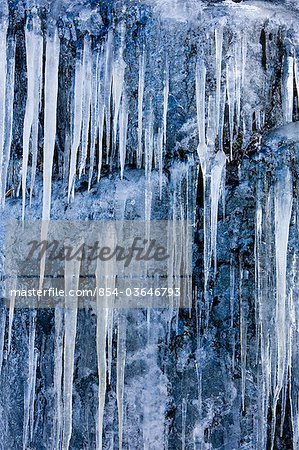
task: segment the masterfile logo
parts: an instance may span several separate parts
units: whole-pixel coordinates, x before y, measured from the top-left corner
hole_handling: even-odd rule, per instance
[[[52,221],[48,222],[32,221],[23,222],[11,221],[6,224],[5,242],[6,250],[5,269],[6,297],[15,299],[17,306],[25,307],[33,302],[35,306],[51,307],[67,298],[74,298],[89,304],[94,301],[100,301],[105,307],[166,307],[170,305],[190,306],[192,267],[192,227],[189,221],[171,221]]]

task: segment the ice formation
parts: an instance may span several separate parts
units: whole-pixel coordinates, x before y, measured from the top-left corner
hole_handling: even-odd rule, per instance
[[[23,37],[11,32],[10,11],[3,9],[0,21],[0,129],[1,203],[4,208],[20,196],[22,201],[20,217],[42,218],[45,223],[42,233],[46,237],[48,220],[58,217],[57,189],[64,209],[79,218],[92,216],[94,205],[99,205],[106,220],[114,206],[114,217],[125,221],[133,214],[136,197],[139,202],[134,215],[149,222],[159,216],[157,204],[166,218],[176,221],[189,218],[196,233],[203,232],[202,267],[203,283],[184,281],[183,291],[190,300],[184,319],[173,299],[169,311],[138,311],[136,323],[130,311],[108,308],[108,298],[98,297],[89,320],[94,322],[94,336],[83,329],[77,298],[67,299],[53,311],[53,361],[45,368],[41,359],[48,343],[38,336],[38,310],[32,308],[23,324],[28,360],[23,390],[22,448],[38,448],[38,428],[48,400],[52,417],[42,436],[50,441],[41,448],[65,449],[72,448],[166,449],[241,448],[267,449],[267,443],[276,448],[278,429],[283,431],[285,416],[290,415],[293,449],[299,447],[298,262],[296,248],[298,212],[296,174],[297,154],[277,162],[288,139],[298,142],[293,122],[298,121],[299,75],[299,57],[298,12],[290,1],[281,6],[264,2],[224,3],[213,7],[202,2],[189,0],[185,2],[134,2],[126,7],[115,1],[115,10],[102,4],[99,13],[90,5],[78,12],[69,2],[55,4],[46,12],[28,3],[21,22]],[[221,222],[222,244],[219,235],[221,196],[230,205],[224,196],[226,173],[239,163],[239,185],[245,178],[254,191],[254,275],[249,274],[242,251],[237,256],[236,245],[227,257],[223,240],[234,241],[236,232],[229,234],[225,229],[225,218]],[[214,358],[205,347],[213,346],[212,321],[221,281],[226,287],[229,312],[229,369],[217,368],[231,390],[228,395],[219,383],[219,393],[209,400],[205,397],[206,369],[210,374]],[[16,330],[16,298],[11,298],[7,317],[1,310],[0,327],[0,358],[1,376],[9,377]],[[81,369],[86,381],[94,375],[80,368],[78,353],[79,332],[93,340],[97,371],[95,387],[82,399],[74,381]],[[220,444],[210,442],[215,419],[221,408],[220,398],[223,393],[232,410],[240,409],[245,418],[239,417],[232,439]],[[172,246],[168,275],[177,273],[189,243],[168,231]],[[102,199],[85,208],[79,203],[84,189],[92,196],[105,180],[111,181],[116,197],[109,200]],[[85,421],[95,429],[81,437],[74,406],[88,401],[96,396],[92,414],[83,408]],[[260,136],[269,129],[288,125],[284,139],[274,133],[263,145],[272,149],[271,168],[264,169],[267,152],[262,152]],[[170,427],[171,403],[179,383],[184,394],[176,407],[180,412],[178,439]],[[79,284],[80,264],[65,261],[66,290]],[[17,448],[10,434],[8,411],[2,402],[0,417],[4,429],[3,446]],[[247,157],[254,145],[256,170],[251,180],[245,177],[240,155]],[[191,402],[184,388],[186,366],[190,372],[191,361],[196,392]],[[115,269],[112,265],[105,274],[106,287],[115,287]],[[40,380],[47,371],[52,371],[50,395]],[[248,293],[248,282],[251,278],[255,300],[253,315]],[[174,337],[177,362],[165,347]],[[197,333],[191,345],[188,341],[191,327]],[[98,266],[95,279],[100,287],[102,272]],[[23,60],[16,50],[23,38]],[[202,205],[196,204],[198,191],[203,199]],[[228,261],[228,273],[224,274],[223,261]],[[240,373],[240,382],[234,384],[237,369]],[[42,201],[39,209],[39,193],[42,183]],[[41,284],[45,268],[44,260],[41,267]],[[171,373],[171,362],[176,367],[176,375]],[[256,383],[256,396],[249,385]],[[23,97],[19,112],[17,103]]]

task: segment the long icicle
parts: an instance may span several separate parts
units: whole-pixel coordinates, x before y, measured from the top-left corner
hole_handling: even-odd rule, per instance
[[[118,411],[119,435],[119,450],[122,450],[123,434],[123,419],[124,387],[125,362],[126,358],[126,318],[123,314],[119,317],[118,326],[117,353],[117,381],[116,392]]]
[[[84,39],[83,66],[84,76],[83,104],[82,111],[83,109],[82,118],[82,140],[80,160],[79,167],[79,178],[81,178],[82,174],[85,169],[86,162],[88,149],[88,139],[90,128],[91,104],[92,84],[92,55],[90,45],[90,41],[86,36]]]
[[[44,138],[43,161],[43,206],[42,219],[45,221],[50,219],[51,195],[52,173],[56,133],[57,109],[58,79],[58,69],[59,61],[60,43],[57,31],[56,29],[53,37],[48,36],[46,46],[45,79],[45,103],[44,126]]]
[[[63,449],[67,450],[69,449],[72,432],[72,404],[73,382],[74,367],[75,347],[77,323],[78,299],[77,295],[71,296],[70,295],[71,290],[75,293],[78,291],[80,270],[80,260],[74,259],[68,261],[66,258],[65,263],[65,303],[64,326],[64,366],[63,389],[63,405],[64,409],[63,416]]]
[[[218,208],[221,188],[224,172],[225,174],[226,156],[222,150],[219,150],[215,156],[212,164],[211,173],[211,221],[210,219],[211,227],[210,231],[211,239],[211,246],[210,244],[211,251],[211,255],[214,259],[214,271],[216,274],[217,266],[217,254],[216,250],[217,246],[217,230],[218,212]]]
[[[113,38],[114,38],[112,30],[109,30],[107,39],[105,47],[105,55],[104,78],[104,89],[103,93],[104,97],[104,110],[106,125],[106,163],[109,163],[111,131],[111,101],[112,79],[112,73],[113,51]]]
[[[25,387],[24,404],[24,411],[23,434],[23,450],[26,450],[28,447],[28,443],[30,436],[30,423],[33,418],[31,413],[34,412],[35,385],[36,371],[36,358],[35,345],[36,323],[36,309],[30,312],[29,334],[28,353],[28,376],[27,383]]]
[[[89,169],[88,186],[88,190],[90,190],[92,180],[94,165],[95,153],[96,141],[98,134],[98,114],[99,108],[98,99],[99,101],[98,94],[100,88],[99,84],[101,83],[101,53],[97,52],[93,59],[92,76],[92,88],[91,109],[91,120],[90,145],[90,150]]]
[[[293,185],[291,173],[288,167],[284,167],[277,175],[277,181],[275,187],[274,199],[275,217],[275,237],[276,269],[276,315],[275,319],[276,331],[276,343],[277,347],[276,354],[276,375],[273,406],[272,437],[272,450],[274,447],[274,433],[276,418],[276,409],[280,394],[283,390],[287,367],[287,362],[288,358],[286,329],[287,325],[286,319],[287,315],[286,298],[287,289],[286,282],[287,258],[287,254],[289,231],[292,210],[293,198]]]
[[[59,444],[62,439],[63,419],[62,421],[63,414],[62,391],[63,353],[63,310],[61,306],[57,306],[55,309],[55,331],[54,364],[54,392],[55,410],[53,428],[53,450],[59,448]]]
[[[138,137],[137,156],[137,167],[141,169],[142,161],[142,147],[143,125],[143,101],[144,95],[145,73],[145,51],[143,48],[142,54],[139,55],[139,71],[138,94],[138,124],[137,133]]]
[[[24,220],[25,214],[25,210],[27,183],[27,174],[29,153],[30,139],[31,138],[32,145],[33,165],[32,169],[35,174],[36,165],[38,138],[38,121],[41,91],[42,58],[43,56],[43,38],[40,29],[40,22],[38,18],[33,18],[33,26],[31,30],[29,28],[29,24],[27,24],[25,31],[26,54],[27,72],[27,95],[23,131],[23,151],[22,174],[22,220]]]
[[[3,21],[5,22],[0,25],[0,57],[1,61],[0,68],[0,168],[2,173],[3,158],[5,141],[4,139],[5,135],[6,115],[6,90],[7,68],[7,21]],[[2,192],[2,183],[4,182],[0,176],[0,192]]]
[[[53,160],[56,135],[57,111],[58,79],[58,73],[60,46],[60,42],[56,28],[53,36],[47,36],[46,45],[45,79],[44,99],[45,97],[44,128],[43,165],[43,194],[42,217],[41,241],[46,240],[48,232],[48,222],[50,218],[51,198],[52,178]],[[40,263],[40,287],[42,286],[45,268],[45,254]]]
[[[98,409],[97,432],[97,449],[102,450],[103,446],[103,423],[105,400],[107,384],[107,361],[106,357],[107,345],[107,335],[109,325],[113,326],[113,315],[109,314],[113,311],[112,305],[110,304],[111,300],[107,295],[100,296],[99,293],[101,287],[105,286],[105,292],[109,289],[113,291],[115,287],[116,279],[115,261],[113,260],[107,261],[103,268],[103,265],[98,258],[96,269],[97,304],[96,310],[97,318],[97,338],[96,342],[97,348],[98,378],[99,378],[98,397]],[[107,232],[107,234],[111,246],[113,249],[115,244],[114,240],[115,232],[114,228],[111,224]],[[112,320],[112,324],[109,324],[110,318]]]
[[[76,171],[78,150],[80,145],[81,133],[82,128],[83,106],[83,92],[84,74],[84,70],[80,55],[79,56],[76,61],[75,76],[74,88],[73,105],[73,113],[72,134],[72,138],[71,153],[69,173],[68,196],[69,201],[71,196],[74,197],[74,187]]]
[[[12,139],[13,117],[14,96],[15,74],[15,52],[16,44],[14,39],[10,39],[8,42],[8,55],[7,77],[6,84],[6,122],[5,133],[4,150],[3,159],[2,178],[2,182],[1,203],[3,207],[5,203],[7,181],[8,169],[10,160]]]
[[[119,114],[119,155],[120,163],[121,179],[123,179],[124,169],[126,158],[127,133],[128,123],[128,110],[127,101],[125,93],[123,93],[122,100],[122,102]]]

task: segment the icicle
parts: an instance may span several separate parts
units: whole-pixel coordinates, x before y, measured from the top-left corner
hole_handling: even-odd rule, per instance
[[[197,116],[197,120],[199,136],[199,152],[201,147],[205,145],[206,142],[205,137],[205,97],[206,75],[206,69],[204,65],[203,61],[199,61],[196,68],[196,98]]]
[[[72,432],[72,404],[73,382],[74,366],[75,348],[77,321],[78,299],[76,295],[79,286],[80,260],[73,259],[69,261],[66,258],[65,263],[65,303],[64,326],[64,367],[63,390],[63,404],[64,408],[63,421],[63,449],[68,450],[69,448]],[[72,291],[76,294],[73,296],[69,295]]]
[[[165,151],[166,149],[167,127],[167,116],[168,108],[169,88],[169,67],[168,58],[166,58],[165,76],[164,85],[164,92],[163,113],[163,147]]]
[[[62,374],[63,370],[62,366],[63,356],[63,309],[58,305],[55,309],[55,336],[54,359],[54,393],[55,397],[54,399],[55,403],[54,426],[53,434],[54,438],[53,440],[54,442],[53,448],[58,449],[62,440],[62,431],[63,427],[62,418],[63,413],[62,396]]]
[[[128,121],[128,110],[127,101],[125,93],[123,93],[122,100],[122,102],[119,115],[119,154],[121,175],[121,179],[123,179],[123,175],[124,171],[126,156],[127,133]]]
[[[158,164],[159,178],[159,196],[160,200],[162,198],[163,178],[163,133],[161,129],[159,129],[157,134],[155,137],[155,144],[156,156],[155,158]]]
[[[185,398],[183,398],[182,405],[182,443],[182,450],[185,450],[186,444],[186,425],[187,407],[187,403]]]
[[[28,379],[26,387],[25,385],[24,404],[24,411],[23,434],[23,449],[26,450],[28,447],[28,443],[33,427],[34,408],[35,394],[36,371],[37,361],[37,354],[35,351],[36,315],[36,309],[30,313],[29,335],[28,354]]]
[[[9,356],[11,344],[12,330],[14,314],[15,305],[16,293],[16,279],[13,280],[12,291],[12,295],[10,296],[9,313],[8,333],[7,356],[8,354]]]
[[[293,118],[293,110],[294,88],[294,56],[285,56],[283,62],[282,86],[282,104],[283,118],[286,123],[292,122]]]
[[[15,75],[15,49],[16,45],[14,40],[10,39],[9,44],[8,50],[9,54],[7,70],[6,89],[6,125],[5,129],[4,152],[3,159],[2,182],[1,203],[4,207],[5,202],[8,168],[10,160],[11,148],[12,137],[13,117],[14,93]]]
[[[32,381],[32,385],[30,403],[30,407],[29,428],[29,434],[31,442],[33,438],[34,426],[34,419],[35,407],[35,403],[36,393],[35,395],[36,387],[36,376],[37,372],[38,356],[39,356],[38,351],[34,350],[34,358],[32,372],[33,372]]]
[[[118,411],[119,433],[119,449],[122,450],[123,430],[123,408],[124,386],[125,360],[126,358],[126,318],[123,316],[119,317],[118,328],[117,351],[117,377],[116,381],[117,385],[116,390],[117,401]]]
[[[2,371],[3,358],[4,344],[5,333],[6,315],[6,309],[2,309],[1,311],[0,320],[0,375]]]
[[[143,105],[144,89],[145,67],[145,53],[143,49],[142,55],[139,55],[139,72],[138,95],[138,127],[137,131],[138,135],[137,160],[137,167],[141,169],[142,161],[142,146],[143,124]]]
[[[107,327],[108,319],[108,311],[107,304],[105,304],[106,297],[100,297],[97,293],[97,352],[98,374],[99,379],[98,398],[99,405],[98,408],[97,439],[97,449],[101,450],[103,447],[102,438],[103,440],[103,421],[105,401],[106,389],[106,379],[107,373],[106,352]],[[102,278],[97,274],[97,291],[98,293],[101,286],[101,282]]]
[[[151,219],[152,195],[151,180],[152,164],[153,160],[154,140],[154,134],[153,130],[154,122],[154,117],[152,101],[150,101],[149,115],[148,120],[148,126],[145,132],[145,220],[148,226]]]
[[[68,195],[68,199],[69,201],[71,194],[74,198],[74,186],[76,170],[77,160],[77,155],[80,144],[81,132],[82,128],[83,108],[83,95],[84,71],[82,62],[80,57],[76,60],[75,77],[74,88],[73,109],[72,138],[71,153],[69,174]]]
[[[81,148],[82,146],[81,155],[79,169],[79,178],[81,178],[82,173],[85,169],[86,161],[87,157],[88,141],[88,137],[90,128],[91,102],[91,98],[92,90],[91,92],[92,61],[92,57],[89,38],[86,35],[84,39],[83,64],[84,77],[83,80],[84,85],[83,94],[82,117],[82,141]]]
[[[234,312],[235,292],[235,268],[233,265],[232,259],[230,262],[230,327],[232,331],[232,373],[234,372],[235,358],[234,360],[235,352],[235,342],[234,321]]]
[[[242,287],[243,281],[243,270],[240,266],[240,276],[239,291],[240,313],[240,336],[241,358],[241,389],[242,407],[242,411],[245,411],[245,399],[246,377],[246,372],[247,350],[247,319],[246,308],[244,304],[242,291],[243,285]]]
[[[103,447],[103,421],[105,401],[107,382],[107,363],[106,359],[107,339],[107,333],[111,332],[111,342],[110,340],[110,336],[108,336],[108,361],[109,381],[110,383],[111,367],[109,370],[109,358],[112,359],[112,342],[113,320],[113,304],[111,304],[111,297],[99,295],[99,289],[103,287],[103,280],[104,282],[105,289],[110,289],[112,293],[115,288],[116,278],[116,274],[115,261],[111,260],[105,263],[104,268],[98,259],[97,263],[96,274],[97,298],[97,351],[98,373],[99,380],[98,401],[97,443],[97,449],[101,450]],[[113,227],[108,230],[109,241],[112,249],[115,245],[115,230]]]
[[[1,62],[0,67],[0,169],[2,174],[3,157],[5,141],[4,139],[5,135],[6,103],[6,88],[7,66],[7,23],[5,20],[0,26],[0,58]],[[2,192],[2,184],[4,181],[0,176],[0,192]]]
[[[240,124],[241,104],[241,94],[242,72],[242,44],[240,36],[239,37],[238,35],[237,40],[235,47],[235,56],[234,54],[235,62],[234,76],[235,80],[235,87],[236,109],[236,121],[235,125],[236,131],[238,134]]]
[[[226,157],[223,151],[218,151],[215,157],[212,165],[211,174],[211,228],[210,232],[211,236],[211,255],[214,259],[214,269],[215,275],[217,268],[217,254],[216,250],[217,240],[217,233],[218,211],[219,200],[220,194],[220,190],[222,182],[225,167],[226,163]]]
[[[218,136],[219,128],[220,112],[221,90],[221,74],[222,58],[223,36],[223,29],[224,23],[220,22],[222,23],[217,24],[215,31],[216,58],[216,133]]]
[[[231,60],[226,66],[226,75],[227,93],[229,112],[229,123],[230,145],[230,158],[233,159],[233,150],[234,128],[235,105],[235,73],[233,65],[232,66],[233,61]]]
[[[99,100],[99,93],[101,89],[100,82],[101,84],[102,54],[97,53],[95,58],[94,58],[92,70],[92,77],[91,88],[92,92],[91,103],[91,130],[90,134],[91,136],[89,170],[88,186],[88,190],[90,190],[93,172],[95,155],[95,151],[96,141],[98,133],[98,126],[99,116],[98,118],[99,106],[98,102]]]
[[[294,58],[294,69],[295,81],[297,97],[297,98],[299,102],[299,61],[297,53]]]
[[[112,366],[113,346],[113,340],[114,320],[114,311],[112,307],[108,312],[108,337],[107,360],[108,380],[109,384],[111,384]]]
[[[44,139],[43,162],[43,208],[42,219],[45,221],[50,219],[51,194],[52,172],[56,132],[57,106],[58,80],[58,69],[59,59],[60,43],[57,31],[56,29],[53,38],[47,36],[46,49],[45,76],[45,103],[44,126]]]
[[[276,316],[275,320],[276,330],[277,354],[277,369],[275,385],[273,408],[273,424],[275,424],[276,412],[276,407],[278,399],[283,387],[286,374],[287,354],[287,338],[286,331],[287,327],[286,316],[286,281],[287,259],[287,252],[290,222],[292,209],[293,197],[293,187],[292,178],[288,167],[283,167],[279,173],[275,188],[274,207],[275,205],[275,240],[276,262]],[[272,448],[273,444],[274,435],[272,438]]]
[[[114,105],[113,128],[113,142],[116,146],[117,133],[117,129],[118,119],[120,109],[121,99],[123,91],[124,77],[126,64],[122,58],[113,63],[112,76],[112,83],[113,101]]]
[[[44,101],[45,105],[44,120],[44,135],[43,158],[43,195],[42,218],[41,241],[46,240],[48,231],[48,222],[50,218],[51,198],[53,160],[56,135],[57,105],[58,83],[58,69],[59,61],[60,43],[57,31],[56,29],[53,37],[47,36],[46,45],[45,78]],[[45,255],[41,258],[40,269],[40,289],[42,286],[45,267]]]
[[[102,148],[103,140],[104,119],[105,114],[104,101],[104,97],[100,96],[99,101],[99,148],[98,153],[99,151],[98,158],[98,166],[97,181],[99,181],[101,175],[101,171],[103,155],[103,146]]]
[[[33,165],[32,164],[31,193],[34,182],[34,176],[36,168],[38,137],[39,109],[40,106],[41,92],[42,62],[43,54],[43,39],[40,28],[40,22],[38,18],[33,18],[33,29],[29,31],[29,24],[27,24],[25,31],[26,52],[27,74],[27,94],[26,105],[23,129],[23,151],[22,174],[22,220],[24,220],[25,214],[25,208],[27,184],[27,174],[30,140],[31,136],[32,159]]]
[[[109,161],[110,149],[110,141],[111,135],[110,137],[111,125],[110,123],[111,119],[111,99],[112,77],[112,72],[113,50],[113,34],[112,30],[109,30],[107,39],[105,47],[105,56],[104,79],[104,106],[106,126],[106,159],[107,165]]]
[[[203,61],[199,61],[196,68],[196,97],[197,119],[199,138],[199,143],[197,151],[199,156],[203,179],[203,197],[206,198],[207,192],[206,180],[207,172],[209,169],[209,158],[208,149],[206,145],[205,126],[205,96],[206,74],[206,70]],[[208,238],[207,231],[209,228],[207,221],[209,216],[208,205],[204,199],[204,260],[205,298],[207,294],[206,289],[207,289],[208,273],[208,261],[209,247],[210,243]]]
[[[219,123],[218,140],[219,150],[223,150],[223,134],[225,115],[226,93],[226,85],[224,84],[221,91],[220,108],[220,119]]]

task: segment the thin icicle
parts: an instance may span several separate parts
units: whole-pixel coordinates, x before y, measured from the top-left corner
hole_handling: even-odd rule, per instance
[[[242,407],[242,411],[245,411],[245,399],[246,377],[246,373],[247,351],[247,316],[246,312],[247,310],[244,304],[242,289],[243,287],[243,270],[240,266],[240,274],[239,291],[240,313],[240,336],[241,358],[241,389]]]
[[[236,132],[238,133],[239,128],[240,124],[241,104],[241,95],[242,73],[242,41],[240,35],[239,37],[238,35],[237,40],[235,47],[235,53],[234,57],[235,61],[234,75],[235,79],[235,89],[236,107],[236,111],[235,124]]]
[[[31,432],[33,428],[34,407],[35,397],[35,385],[36,375],[37,355],[35,349],[36,320],[36,309],[30,312],[29,336],[28,353],[28,372],[27,385],[25,386],[24,403],[24,410],[23,433],[23,449],[27,450]]]
[[[81,154],[79,168],[79,178],[81,178],[82,174],[85,169],[88,147],[88,139],[90,128],[91,103],[92,85],[92,55],[90,45],[90,41],[87,35],[84,39],[83,64],[84,78],[83,80],[84,84],[83,96],[82,115],[82,135]]]
[[[299,61],[297,53],[294,58],[294,69],[295,83],[296,87],[297,99],[299,102]],[[299,106],[298,104],[297,106]]]
[[[0,319],[0,375],[2,371],[3,358],[4,346],[5,331],[6,319],[6,308],[5,308],[1,310]]]
[[[90,150],[89,169],[88,186],[88,190],[90,190],[93,173],[94,165],[95,153],[96,141],[98,133],[98,112],[99,110],[98,99],[99,101],[98,94],[101,88],[99,84],[101,83],[101,68],[102,54],[97,53],[93,60],[91,90],[92,90],[91,105],[91,116],[90,125],[91,129],[90,136]]]
[[[4,207],[5,201],[8,169],[10,160],[12,136],[13,118],[14,95],[15,75],[15,52],[16,44],[14,40],[11,39],[7,42],[9,43],[8,50],[9,57],[8,58],[7,74],[6,87],[6,124],[5,131],[4,150],[3,159],[2,182],[1,203]]]
[[[276,327],[277,361],[277,368],[275,384],[273,411],[273,424],[275,424],[276,414],[276,406],[284,385],[287,367],[287,341],[286,328],[287,324],[286,319],[287,315],[286,300],[286,281],[287,259],[287,254],[289,231],[293,199],[293,184],[291,175],[288,167],[284,167],[278,174],[278,178],[275,187],[274,199],[275,213],[275,240],[276,262],[276,312],[275,323]],[[272,437],[272,446],[273,448],[274,435]]]
[[[104,78],[104,108],[106,127],[106,163],[109,163],[110,150],[111,130],[111,102],[112,80],[112,75],[113,53],[113,31],[109,30],[107,39],[105,47],[105,55]],[[99,173],[98,176],[99,179]]]
[[[124,93],[122,97],[122,102],[119,115],[119,149],[120,169],[121,173],[120,174],[122,180],[123,176],[126,158],[127,133],[128,123],[128,110],[127,101],[125,93]]]
[[[46,44],[45,80],[45,89],[44,93],[45,99],[44,128],[44,139],[43,162],[43,207],[42,218],[44,221],[50,219],[51,193],[53,159],[55,145],[56,131],[57,109],[58,77],[58,67],[59,61],[60,43],[57,31],[56,29],[53,37],[48,36]]]
[[[293,111],[294,89],[294,57],[289,55],[284,57],[283,63],[282,86],[281,88],[282,92],[282,109],[284,122],[288,123],[293,121]]]
[[[157,134],[155,137],[155,145],[156,155],[155,160],[156,160],[158,164],[159,178],[159,196],[160,200],[162,198],[163,178],[163,133],[161,129],[159,129]]]
[[[99,379],[98,398],[98,410],[97,433],[97,449],[102,450],[103,446],[103,421],[105,401],[106,391],[107,364],[106,359],[106,345],[107,335],[108,313],[109,309],[105,303],[106,297],[100,297],[98,294],[97,299],[97,352],[98,374]],[[101,287],[102,277],[97,276],[97,285],[98,289]]]
[[[8,331],[8,338],[7,351],[7,355],[9,355],[10,351],[11,344],[12,330],[14,314],[15,307],[16,293],[16,279],[14,279],[12,287],[11,293],[9,307],[9,312]]]
[[[137,167],[141,169],[142,161],[142,147],[143,125],[143,106],[144,90],[145,68],[145,53],[144,49],[142,53],[139,57],[139,72],[138,95],[138,126],[137,131],[138,135],[137,158]]]
[[[27,175],[30,140],[31,137],[31,146],[33,166],[32,169],[35,174],[36,166],[38,140],[38,124],[41,93],[42,60],[43,56],[43,39],[40,28],[40,22],[38,18],[34,18],[32,31],[29,28],[29,24],[27,24],[25,31],[26,52],[27,74],[27,95],[23,131],[23,150],[22,173],[22,220],[24,220],[25,214],[25,209],[27,185]]]
[[[6,110],[6,94],[7,60],[7,23],[5,20],[0,26],[0,58],[1,62],[0,67],[0,169],[2,174],[2,169],[3,161],[5,140]],[[0,192],[2,192],[2,184],[4,181],[0,176]]]
[[[200,147],[204,146],[206,142],[205,137],[205,97],[206,75],[206,69],[203,61],[199,61],[196,68],[196,99],[197,115],[197,119],[199,138],[199,145]]]
[[[220,118],[219,122],[218,139],[219,150],[222,150],[223,152],[223,134],[225,117],[225,113],[226,95],[226,86],[224,83],[221,90],[220,107]]]
[[[145,220],[148,228],[151,219],[152,197],[152,193],[151,178],[153,158],[154,144],[154,133],[153,129],[154,125],[154,115],[152,101],[151,99],[149,108],[148,119],[148,126],[145,132],[145,193]]]
[[[217,250],[216,252],[217,244],[217,231],[218,213],[218,209],[220,194],[221,184],[222,186],[223,174],[225,173],[226,157],[223,151],[218,151],[216,155],[212,164],[211,175],[211,228],[210,232],[211,236],[211,255],[214,259],[214,271],[216,274],[217,266]]]
[[[55,406],[53,438],[53,450],[58,449],[60,444],[62,441],[62,437],[63,423],[62,419],[63,415],[62,392],[62,384],[63,362],[63,310],[59,305],[55,309],[55,331],[54,364],[54,396]]]
[[[229,125],[230,145],[230,158],[233,159],[233,151],[234,129],[235,106],[235,72],[233,62],[233,58],[227,63],[226,68],[226,76],[227,96],[229,112]]]
[[[42,218],[43,222],[41,232],[41,241],[46,240],[48,231],[48,222],[50,218],[51,198],[53,160],[55,144],[56,134],[57,108],[58,80],[58,72],[60,45],[60,41],[56,29],[53,36],[47,36],[46,43],[45,79],[44,100],[45,105],[44,108],[44,135],[43,158],[43,195]],[[45,256],[41,258],[40,269],[40,288],[42,286],[45,268]]]
[[[96,270],[97,304],[97,342],[97,352],[98,374],[99,381],[98,396],[98,409],[97,432],[97,449],[101,450],[103,447],[103,423],[105,400],[107,384],[107,362],[106,358],[107,340],[107,334],[109,329],[111,329],[111,349],[108,348],[108,359],[110,350],[112,356],[112,340],[113,318],[113,309],[111,303],[111,298],[105,295],[100,297],[99,293],[99,289],[103,287],[103,283],[106,290],[107,289],[114,290],[116,281],[115,268],[115,262],[112,260],[106,262],[104,268],[102,265],[98,259]],[[109,239],[112,249],[115,244],[114,239],[115,231],[113,228],[108,231]]]
[[[103,157],[103,136],[104,124],[105,110],[104,95],[102,91],[103,90],[100,90],[99,95],[99,114],[98,123],[99,131],[99,135],[98,162],[97,181],[99,181],[101,174],[102,163]]]
[[[123,315],[119,317],[118,326],[117,352],[117,376],[116,381],[117,385],[116,388],[116,392],[118,411],[119,435],[119,450],[123,449],[122,448],[123,434],[123,415],[124,391],[124,379],[125,371],[126,349],[126,319]]]
[[[72,134],[72,138],[71,153],[69,173],[68,196],[68,201],[70,198],[70,196],[74,197],[74,187],[76,171],[77,161],[77,156],[80,143],[82,127],[83,109],[83,91],[84,73],[83,64],[80,57],[76,60],[75,77],[74,87],[73,102],[73,113]]]
[[[164,152],[166,149],[167,129],[167,116],[168,110],[169,90],[169,67],[168,58],[166,58],[165,71],[164,87],[163,116],[163,142]]]
[[[224,23],[219,23],[221,24],[218,24],[215,30],[215,35],[216,57],[216,134],[218,134],[219,130],[220,111],[221,91],[221,74],[222,58],[223,36],[223,29]]]
[[[77,293],[79,285],[80,264],[80,260],[73,259],[69,261],[66,258],[65,263],[65,303],[64,326],[64,366],[63,389],[63,405],[64,409],[63,418],[63,449],[68,450],[69,448],[72,432],[72,404],[73,382],[74,367],[75,347],[77,323],[78,299],[77,295],[71,296],[71,292]]]
[[[121,58],[116,61],[115,60],[113,64],[112,77],[112,88],[114,108],[113,123],[113,140],[114,146],[116,145],[117,133],[118,116],[119,116],[121,101],[123,90],[125,70],[126,65],[123,59]]]
[[[182,437],[181,441],[182,443],[182,450],[185,450],[186,444],[186,426],[187,408],[187,403],[185,398],[183,398],[182,405]]]

